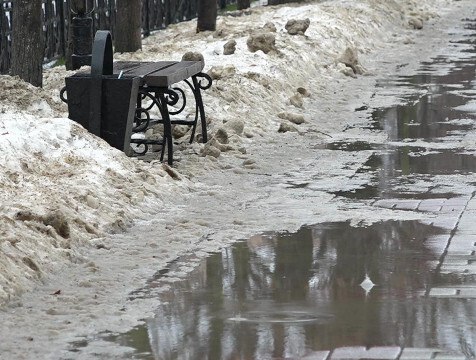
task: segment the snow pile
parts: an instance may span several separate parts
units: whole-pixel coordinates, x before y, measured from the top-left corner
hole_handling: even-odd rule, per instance
[[[61,68],[48,69],[45,74],[45,88],[39,90],[8,76],[1,76],[0,111],[1,188],[0,229],[0,305],[39,281],[45,273],[55,271],[69,262],[88,261],[81,254],[83,249],[96,244],[94,240],[111,231],[122,231],[134,218],[146,218],[178,197],[192,191],[196,185],[187,179],[200,172],[226,168],[226,163],[242,159],[250,142],[276,138],[279,130],[306,132],[311,128],[324,132],[335,131],[344,127],[321,116],[312,124],[306,112],[306,104],[309,98],[333,99],[333,94],[329,90],[334,83],[356,76],[355,67],[368,72],[364,65],[358,63],[358,55],[371,53],[391,42],[410,42],[415,18],[425,21],[435,15],[434,11],[452,2],[448,0],[365,0],[361,1],[338,0],[301,6],[257,7],[239,17],[224,16],[219,18],[216,33],[195,33],[195,21],[175,25],[146,39],[142,51],[132,54],[115,54],[115,60],[179,60],[186,51],[200,52],[205,56],[206,70],[214,79],[214,85],[204,93],[204,101],[210,121],[211,140],[207,145],[195,144],[181,147],[176,157],[182,157],[182,162],[177,164],[178,170],[188,176],[178,181],[173,179],[158,162],[147,163],[128,158],[66,118],[66,106],[59,101],[59,91],[68,72]],[[273,40],[273,48],[268,52],[248,50],[249,36],[266,32]],[[285,28],[290,19],[307,19],[311,22],[305,34],[290,35]],[[223,55],[223,45],[232,39],[236,41],[235,54]],[[351,66],[341,59],[348,48],[355,66]]]
[[[67,261],[82,261],[80,251],[81,247],[87,246],[91,240],[111,231],[121,231],[135,218],[142,217],[148,211],[162,206],[162,199],[187,186],[187,181],[177,182],[170,178],[159,164],[150,164],[126,157],[120,152],[111,148],[101,140],[93,137],[80,126],[64,118],[41,118],[22,112],[3,111],[0,115],[0,165],[3,169],[0,173],[1,188],[0,229],[2,240],[0,244],[0,301],[4,301],[41,278],[43,273],[54,270],[55,265]]]

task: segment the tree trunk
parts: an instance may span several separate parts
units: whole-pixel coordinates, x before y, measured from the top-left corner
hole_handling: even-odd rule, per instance
[[[116,4],[117,8],[116,23],[114,38],[116,52],[134,52],[142,48],[141,43],[141,0],[117,0]]]
[[[203,31],[216,31],[217,4],[217,0],[198,0],[198,11],[197,26],[197,30],[196,28],[197,33]]]
[[[42,0],[13,0],[12,23],[12,59],[11,74],[16,75],[35,86],[42,87],[42,68],[44,53],[44,45],[43,40],[44,36],[42,26]]]
[[[237,9],[240,10],[246,9],[250,7],[250,0],[237,0]]]

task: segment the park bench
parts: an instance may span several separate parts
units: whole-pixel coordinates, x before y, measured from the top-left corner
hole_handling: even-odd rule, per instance
[[[200,119],[202,141],[207,143],[207,128],[201,91],[209,88],[213,80],[206,74],[201,72],[204,66],[202,61],[119,62],[113,62],[113,55],[111,34],[107,31],[98,31],[95,36],[92,53],[90,73],[81,71],[65,78],[66,85],[61,91],[60,98],[68,104],[69,118],[79,123],[90,132],[102,138],[112,146],[124,152],[129,156],[136,155],[143,155],[149,151],[151,145],[160,145],[162,162],[166,151],[168,164],[173,165],[173,146],[172,125],[191,125],[190,143],[194,140],[197,124]],[[163,124],[163,135],[160,139],[148,138],[143,134],[155,124]],[[194,99],[191,118],[180,117],[187,105],[187,95],[191,93]],[[185,85],[181,87],[177,86],[178,82]]]

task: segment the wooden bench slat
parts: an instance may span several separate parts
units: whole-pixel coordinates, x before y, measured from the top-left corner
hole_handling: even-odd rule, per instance
[[[196,61],[181,61],[183,62],[178,62],[172,65],[151,73],[145,76],[144,77],[145,83],[150,86],[167,87],[175,83],[185,80],[198,73],[203,69],[204,65],[202,62]]]
[[[114,62],[114,73],[123,71],[124,76],[133,77],[139,77],[143,79],[144,83],[150,86],[163,87],[167,87],[173,84],[184,80],[198,73],[203,69],[204,65],[201,61],[184,61],[178,62],[174,61],[144,62],[135,61],[131,62]]]
[[[149,74],[161,70],[178,62],[172,61],[162,61],[160,62],[116,62],[114,68],[114,72],[118,72],[123,71],[125,76],[134,77],[139,77],[143,78],[145,76]]]

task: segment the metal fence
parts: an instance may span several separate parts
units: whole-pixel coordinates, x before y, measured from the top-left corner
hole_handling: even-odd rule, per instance
[[[70,21],[71,17],[70,8],[70,0],[42,0],[43,24],[45,47],[45,62],[66,56],[67,52]],[[142,0],[142,27],[144,36],[148,36],[151,31],[165,28],[170,24],[192,19],[197,16],[197,0]],[[0,0],[0,75],[8,72],[10,68],[12,30],[12,5],[15,0]],[[113,35],[115,30],[116,0],[88,0],[94,3],[94,10],[93,14],[94,26],[93,30],[106,29],[111,31]]]

